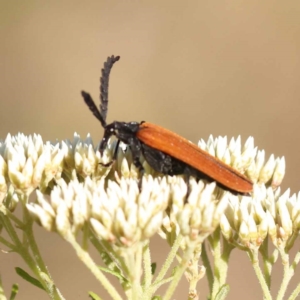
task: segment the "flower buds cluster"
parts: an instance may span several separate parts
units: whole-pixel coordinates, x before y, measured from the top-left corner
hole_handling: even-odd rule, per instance
[[[295,228],[299,228],[298,197],[279,196],[279,189],[274,189],[281,183],[285,169],[285,158],[275,159],[272,155],[265,164],[264,151],[257,151],[253,144],[253,138],[249,138],[242,149],[240,138],[230,141],[228,146],[226,138],[209,139],[207,143],[200,141],[199,146],[248,176],[257,184],[251,196],[236,196],[224,191],[213,183],[191,179],[188,187],[182,176],[158,176],[142,158],[145,171],[141,191],[138,186],[138,172],[132,162],[131,152],[121,145],[115,162],[110,164],[116,143],[109,143],[102,157],[89,136],[84,142],[76,133],[73,141],[64,141],[60,143],[44,143],[39,135],[26,137],[21,134],[13,137],[9,135],[4,142],[0,142],[0,200],[5,204],[5,198],[9,191],[11,198],[22,193],[28,195],[37,188],[37,202],[26,205],[37,221],[48,230],[58,231],[62,234],[67,231],[75,233],[88,223],[97,237],[119,245],[128,246],[151,237],[156,232],[169,239],[172,233],[180,234],[185,237],[185,244],[200,243],[217,228],[220,221],[223,234],[229,241],[234,241],[241,246],[259,246],[269,233],[274,243],[287,243]],[[50,194],[50,200],[43,194],[47,190]]]
[[[170,177],[169,182],[172,194],[172,201],[170,205],[168,214],[165,216],[162,229],[159,234],[168,240],[168,235],[172,235],[174,232],[179,233],[185,237],[184,244],[186,248],[191,243],[197,244],[202,243],[204,239],[214,231],[219,224],[221,216],[226,208],[228,199],[228,192],[222,193],[222,197],[218,197],[220,191],[215,182],[208,184],[206,184],[202,181],[197,182],[193,179],[190,180],[191,191],[187,199],[186,197],[187,187],[182,177]]]
[[[27,204],[28,209],[39,223],[48,230],[57,231],[63,236],[70,231],[75,234],[86,224],[90,224],[96,236],[100,239],[124,246],[129,246],[135,243],[149,238],[157,232],[162,223],[164,212],[167,206],[170,192],[165,179],[154,179],[150,176],[143,180],[144,188],[140,194],[136,180],[122,178],[118,184],[110,180],[106,189],[104,179],[98,180],[93,180],[87,177],[81,184],[73,173],[73,178],[68,184],[63,180],[58,180],[58,185],[54,187],[50,195],[50,201],[48,201],[46,196],[37,191],[37,203],[31,203]]]
[[[288,189],[283,195],[280,195],[280,189],[273,191],[271,187],[267,188],[263,186],[259,187],[257,186],[252,197],[245,196],[241,197],[229,195],[229,202],[224,214],[221,218],[220,226],[223,234],[227,240],[238,246],[249,248],[258,248],[261,244],[268,234],[270,237],[275,247],[288,249],[293,245],[295,238],[298,234],[300,229],[300,194],[289,196],[290,193]]]
[[[4,181],[8,187],[8,185],[12,185],[16,193],[29,195],[34,189],[39,188],[43,190],[49,185],[50,180],[60,178],[63,168],[63,154],[59,147],[59,143],[53,144],[48,143],[44,144],[40,135],[35,135],[27,137],[22,134],[19,134],[15,136],[8,135],[5,141],[1,143],[1,150],[0,165],[1,169],[0,174],[0,188],[2,193],[5,190],[4,185]]]
[[[264,184],[275,189],[281,184],[285,173],[285,161],[284,157],[278,158],[275,159],[273,153],[266,162],[265,158],[265,150],[259,151],[254,146],[254,141],[253,137],[249,137],[242,149],[241,145],[240,136],[236,140],[232,138],[227,145],[227,137],[219,137],[215,139],[210,135],[208,142],[200,141],[198,146],[212,155],[218,158],[235,169],[247,175],[251,180],[254,183]]]

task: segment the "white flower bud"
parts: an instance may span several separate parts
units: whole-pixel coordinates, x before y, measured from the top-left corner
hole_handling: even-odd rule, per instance
[[[275,164],[275,159],[273,154],[272,154],[269,159],[266,163],[262,168],[259,175],[259,182],[261,183],[265,183],[269,181],[272,176],[274,172]]]
[[[281,184],[285,174],[285,158],[283,157],[277,159],[275,168],[273,176],[271,185],[274,189],[278,187]]]

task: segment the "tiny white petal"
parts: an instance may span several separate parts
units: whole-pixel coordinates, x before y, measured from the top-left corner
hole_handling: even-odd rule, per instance
[[[275,159],[273,154],[272,154],[267,162],[263,167],[260,172],[259,178],[259,182],[264,183],[268,182],[271,178],[274,172],[275,164]]]
[[[222,233],[227,240],[229,240],[231,239],[233,235],[233,231],[228,220],[225,215],[221,215],[220,226]]]
[[[70,232],[71,226],[70,222],[69,221],[69,212],[67,206],[63,203],[65,202],[61,202],[59,206],[57,207],[56,224],[56,228],[59,233],[63,236],[65,236]]]
[[[274,173],[272,180],[272,182],[271,186],[275,188],[277,188],[281,183],[284,177],[285,173],[285,167],[286,169],[285,162],[285,158],[283,157],[280,159],[278,159],[276,165]]]

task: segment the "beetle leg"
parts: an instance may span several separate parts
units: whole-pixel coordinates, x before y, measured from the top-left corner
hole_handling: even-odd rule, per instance
[[[185,202],[186,204],[191,191],[191,189],[190,185],[189,180],[192,174],[191,169],[189,167],[185,167],[184,170],[184,179],[187,186],[187,192]]]
[[[141,146],[142,148],[140,141],[135,137],[133,137],[128,140],[128,146],[129,146],[132,153],[133,163],[135,166],[139,171],[141,175],[138,185],[140,190],[141,190],[142,180],[144,173],[144,169],[140,161],[141,151]]]
[[[114,162],[115,161],[116,161],[118,150],[120,142],[120,140],[117,140],[117,141],[114,151],[113,156],[111,161],[105,164],[101,163],[100,163],[103,167],[107,167],[111,166]]]
[[[117,157],[118,150],[120,142],[120,140],[117,140],[116,146],[115,147],[113,156],[112,160],[115,161]]]
[[[134,164],[137,169],[141,172],[145,171],[140,161],[141,151],[141,144],[137,138],[131,138],[128,140],[128,144],[132,153],[133,161]]]
[[[99,150],[101,155],[103,155],[104,149],[106,148],[109,138],[114,134],[113,130],[113,126],[110,125],[105,128],[104,135],[99,146]]]

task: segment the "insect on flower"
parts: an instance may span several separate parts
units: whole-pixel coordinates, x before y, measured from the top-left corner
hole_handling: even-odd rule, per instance
[[[100,153],[102,154],[107,145],[109,138],[114,135],[118,139],[113,156],[112,162],[116,160],[120,140],[129,147],[132,153],[134,164],[143,176],[144,169],[140,161],[141,154],[154,170],[163,174],[174,175],[184,174],[187,182],[190,176],[194,176],[198,179],[206,179],[210,181],[216,181],[218,185],[227,190],[239,193],[246,194],[252,191],[253,185],[249,179],[237,171],[184,138],[164,128],[154,124],[146,122],[121,122],[115,121],[109,124],[106,123],[107,110],[108,104],[108,94],[109,78],[110,72],[113,66],[120,58],[119,56],[110,56],[104,64],[102,71],[100,91],[100,110],[98,109],[89,93],[81,92],[85,102],[94,115],[100,122],[104,130],[104,135],[101,141],[99,148]]]

